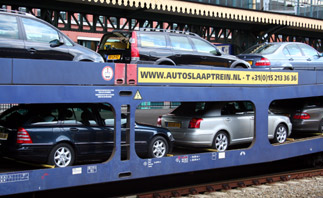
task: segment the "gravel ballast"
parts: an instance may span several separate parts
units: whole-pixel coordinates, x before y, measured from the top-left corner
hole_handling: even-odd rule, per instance
[[[198,198],[323,198],[323,176],[319,176],[315,177],[296,180],[292,180],[284,182],[278,182],[269,184],[253,186],[222,191],[218,192],[214,192],[196,195],[190,195],[185,197]]]

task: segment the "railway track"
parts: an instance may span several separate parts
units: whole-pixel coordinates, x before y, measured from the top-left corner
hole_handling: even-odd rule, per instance
[[[318,169],[314,168],[312,169],[300,170],[280,173],[276,174],[271,174],[253,177],[247,178],[243,178],[235,180],[230,180],[212,183],[202,184],[182,187],[163,190],[139,194],[135,197],[142,198],[164,198],[177,197],[202,194],[208,192],[214,192],[223,190],[227,190],[252,186],[255,186],[265,184],[270,184],[276,182],[286,181],[306,178],[318,176],[323,176],[323,168]]]

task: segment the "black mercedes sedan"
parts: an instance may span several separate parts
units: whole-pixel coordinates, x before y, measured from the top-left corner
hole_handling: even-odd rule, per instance
[[[54,165],[57,167],[64,167],[72,165],[76,163],[87,161],[103,161],[109,159],[114,148],[115,144],[115,137],[114,122],[115,116],[111,105],[104,103],[62,104],[22,104],[12,107],[1,114],[0,119],[0,151],[1,155],[21,160]],[[168,129],[135,123],[135,149],[138,156],[152,158],[160,158],[165,156],[172,151],[173,143],[174,139]],[[124,148],[126,137],[126,118],[121,118],[121,139],[122,155],[127,151]]]

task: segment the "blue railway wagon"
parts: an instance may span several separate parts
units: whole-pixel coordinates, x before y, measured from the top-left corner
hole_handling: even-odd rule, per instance
[[[323,152],[323,138],[317,138],[306,141],[294,142],[281,145],[271,145],[267,137],[268,121],[268,107],[273,100],[306,97],[323,96],[323,82],[322,77],[323,71],[283,71],[231,70],[211,68],[173,67],[162,67],[135,65],[130,66],[100,63],[79,63],[60,61],[5,59],[0,59],[1,74],[0,83],[0,103],[61,103],[106,102],[111,104],[115,111],[115,150],[113,156],[105,163],[79,165],[63,168],[27,170],[14,172],[4,172],[0,174],[0,195],[6,195],[93,184],[149,177],[163,175],[252,164],[278,160],[315,153]],[[243,100],[251,101],[255,106],[255,138],[253,144],[250,148],[220,152],[212,152],[180,155],[158,159],[141,159],[136,155],[134,147],[134,125],[136,108],[140,103],[150,101],[171,101],[175,102],[192,101],[240,101]],[[121,113],[124,105],[129,106],[130,138],[130,159],[121,161],[121,127]]]

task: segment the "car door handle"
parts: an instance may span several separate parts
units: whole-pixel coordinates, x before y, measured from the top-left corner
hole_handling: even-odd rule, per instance
[[[308,58],[307,61],[312,61],[311,58]]]
[[[295,59],[291,58],[290,57],[289,61],[293,61]]]
[[[80,131],[76,128],[70,128],[70,131],[75,132],[77,132]]]
[[[36,53],[38,51],[34,48],[28,48],[28,51],[32,54]]]
[[[207,59],[207,57],[202,56],[201,59]]]
[[[254,120],[254,117],[251,117],[250,120]]]
[[[231,121],[231,118],[225,118],[225,121]]]
[[[178,57],[181,57],[181,54],[177,54],[174,56]]]

